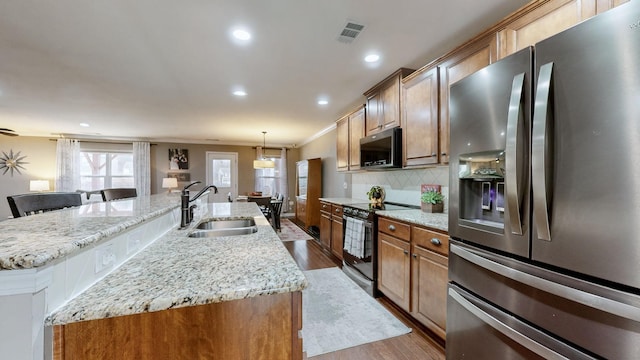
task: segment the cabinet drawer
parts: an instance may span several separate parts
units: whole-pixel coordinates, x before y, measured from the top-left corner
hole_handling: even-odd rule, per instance
[[[329,203],[323,202],[319,203],[321,204],[320,208],[321,212],[330,213],[331,213],[331,209],[332,205]]]
[[[410,241],[410,225],[393,220],[384,217],[380,217],[378,220],[378,231],[388,234],[405,241]]]
[[[449,246],[449,239],[448,235],[432,231],[422,228],[414,226],[411,239],[413,244],[436,252],[448,256]]]
[[[342,220],[343,208],[341,205],[335,205],[335,204],[331,206],[331,212],[335,220]]]

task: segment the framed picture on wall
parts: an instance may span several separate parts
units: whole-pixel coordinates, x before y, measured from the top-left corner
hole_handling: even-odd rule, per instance
[[[189,168],[188,157],[188,149],[169,148],[169,170],[183,170]]]
[[[190,181],[190,173],[182,172],[169,172],[168,174],[167,172],[167,177],[172,178],[176,178],[178,182],[186,182]]]

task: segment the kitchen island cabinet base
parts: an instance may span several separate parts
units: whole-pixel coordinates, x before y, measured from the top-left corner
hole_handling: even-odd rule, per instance
[[[95,320],[53,326],[54,347],[53,360],[69,359],[296,359],[302,359],[302,339],[297,335],[302,326],[302,293],[298,292],[259,296],[245,299]]]

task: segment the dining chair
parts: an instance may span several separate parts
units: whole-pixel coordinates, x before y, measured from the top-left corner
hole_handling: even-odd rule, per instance
[[[81,194],[76,192],[59,192],[55,193],[46,193],[24,194],[6,196],[13,216],[15,218],[32,215],[39,213],[62,209],[82,205]]]
[[[104,189],[100,191],[103,201],[109,201],[121,199],[137,197],[137,192],[135,188],[113,188],[111,189]]]

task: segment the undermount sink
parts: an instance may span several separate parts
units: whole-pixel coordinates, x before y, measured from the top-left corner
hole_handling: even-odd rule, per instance
[[[235,236],[252,234],[257,232],[257,226],[253,218],[249,219],[219,220],[211,220],[205,221],[199,224],[194,231],[189,234],[188,237],[195,238],[220,237],[223,236]]]
[[[208,220],[198,224],[197,229],[204,229],[208,230],[217,229],[243,228],[256,226],[254,218],[247,218],[245,219],[219,220]]]

